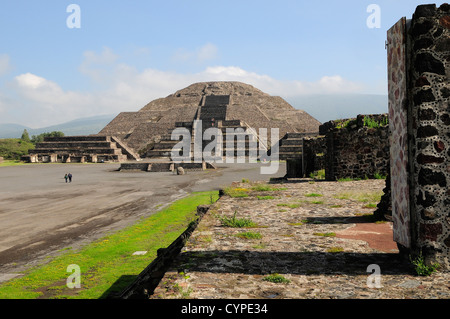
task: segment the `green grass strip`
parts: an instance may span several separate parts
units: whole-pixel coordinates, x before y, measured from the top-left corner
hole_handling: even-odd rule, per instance
[[[0,299],[31,299],[42,298],[95,299],[106,297],[106,292],[111,292],[111,288],[114,284],[115,291],[120,291],[129,285],[156,257],[157,249],[168,247],[188,226],[195,218],[196,209],[198,205],[211,204],[211,200],[216,201],[218,197],[218,191],[194,193],[187,197],[175,202],[168,207],[140,221],[134,225],[93,242],[76,251],[68,247],[60,255],[47,263],[29,270],[22,277],[0,284]],[[81,276],[81,287],[69,289],[66,284],[67,278],[73,274],[67,271],[67,267],[72,264],[79,265]],[[149,251],[144,255],[131,255],[137,251]]]

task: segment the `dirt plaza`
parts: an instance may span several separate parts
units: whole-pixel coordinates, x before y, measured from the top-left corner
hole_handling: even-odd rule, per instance
[[[271,175],[260,175],[259,164],[240,164],[220,165],[217,170],[191,171],[181,176],[172,173],[118,172],[120,164],[104,164],[34,164],[0,168],[0,256],[0,282],[17,276],[22,270],[40,263],[45,257],[57,254],[59,250],[69,246],[74,248],[102,237],[109,232],[121,229],[146,216],[150,215],[174,201],[196,191],[217,190],[236,180],[247,178],[255,180],[264,179],[268,180]],[[64,175],[72,172],[73,178],[72,183],[65,183]],[[280,163],[280,168],[276,176],[284,175],[284,164]]]

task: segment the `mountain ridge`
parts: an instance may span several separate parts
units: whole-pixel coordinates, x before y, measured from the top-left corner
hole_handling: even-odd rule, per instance
[[[108,114],[76,119],[63,123],[34,129],[21,124],[8,123],[0,124],[0,138],[20,138],[24,130],[26,129],[30,136],[37,135],[48,132],[59,131],[63,132],[67,136],[96,134],[114,118],[118,114]]]

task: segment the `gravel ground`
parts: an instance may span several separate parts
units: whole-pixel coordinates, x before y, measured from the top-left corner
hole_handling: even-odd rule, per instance
[[[375,224],[368,216],[375,210],[362,200],[381,193],[385,183],[382,179],[347,182],[313,182],[303,179],[302,182],[270,185],[285,190],[258,192],[249,192],[249,197],[239,198],[223,197],[210,208],[180,254],[153,293],[152,299],[190,298],[197,299],[386,299],[450,299],[450,273],[434,273],[428,277],[417,276],[410,262],[399,254],[395,243],[392,239],[392,225],[388,222]],[[231,218],[236,211],[236,218],[247,218],[259,225],[253,228],[238,228],[224,227],[220,219],[225,216]],[[283,276],[289,282],[277,283],[264,280],[268,275],[277,273]],[[241,236],[245,232],[259,233],[260,237],[250,239]],[[234,183],[235,188],[251,189],[251,185],[243,183]],[[313,193],[322,195],[315,197],[308,197]]]
[[[255,179],[269,179],[271,175],[260,175],[260,164],[239,164],[219,165],[218,170],[196,171],[188,171],[186,175],[178,176],[170,172],[164,173],[132,172],[118,172],[119,164],[108,164],[35,164],[0,168],[0,283],[18,275],[25,269],[40,263],[48,256],[57,255],[62,248],[69,247],[76,248],[101,237],[110,232],[121,229],[135,222],[141,218],[152,214],[174,201],[194,191],[218,190],[222,187],[242,178]],[[65,183],[64,175],[69,172],[73,174],[73,183]],[[282,163],[280,169],[274,176],[283,176],[286,170]]]

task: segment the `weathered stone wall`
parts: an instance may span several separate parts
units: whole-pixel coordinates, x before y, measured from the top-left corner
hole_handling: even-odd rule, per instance
[[[303,164],[304,174],[307,178],[312,172],[320,170],[325,169],[326,140],[325,136],[318,136],[316,137],[309,137],[303,139]]]
[[[360,115],[355,119],[340,120],[325,124],[326,129],[322,128],[321,132],[326,133],[325,174],[327,180],[336,180],[342,178],[373,178],[376,173],[386,176],[389,168],[389,128],[387,125],[387,114],[381,115]],[[364,125],[364,118],[369,118],[381,124],[379,128],[372,128]]]
[[[436,261],[445,268],[450,269],[449,257],[450,253],[450,121],[450,85],[449,81],[450,69],[450,5],[444,3],[439,9],[434,5],[426,5],[417,7],[407,34],[408,68],[408,94],[409,105],[408,114],[409,148],[411,191],[411,209],[413,250],[423,253],[426,259],[430,261]]]

